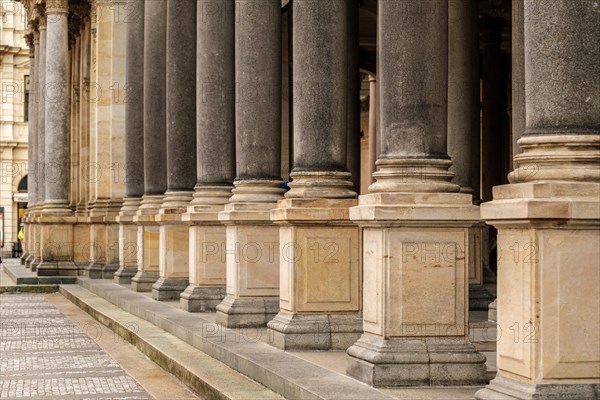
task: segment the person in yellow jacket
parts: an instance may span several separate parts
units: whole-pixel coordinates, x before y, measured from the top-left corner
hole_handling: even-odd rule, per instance
[[[24,237],[25,239],[24,235],[23,228],[21,227],[18,233],[17,237],[20,242],[24,242]]]

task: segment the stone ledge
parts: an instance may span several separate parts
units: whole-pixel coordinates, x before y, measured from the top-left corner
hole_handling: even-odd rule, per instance
[[[164,369],[178,378],[197,394],[204,398],[231,399],[281,399],[281,397],[264,387],[205,354],[195,348],[143,319],[137,318],[86,290],[77,286],[72,287],[61,287],[60,291],[64,296],[93,317],[117,333],[135,346],[143,353]]]
[[[147,321],[183,340],[208,355],[224,363],[286,398],[363,400],[367,399],[394,399],[380,391],[359,382],[351,378],[321,367],[288,353],[252,339],[250,340],[234,330],[226,329],[215,323],[204,319],[199,314],[192,314],[155,301],[142,294],[137,293],[111,282],[92,281],[81,277],[78,281],[81,286],[106,299],[123,310]],[[63,291],[71,290],[64,286]]]

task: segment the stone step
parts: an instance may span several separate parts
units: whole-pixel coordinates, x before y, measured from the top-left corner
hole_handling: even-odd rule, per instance
[[[8,264],[3,266],[5,273],[18,285],[49,285],[70,284],[74,284],[78,281],[76,276],[39,276],[34,272],[19,264]]]
[[[112,282],[79,278],[78,283],[84,288],[115,305],[124,311],[144,320],[182,340],[190,345],[286,398],[297,399],[343,399],[348,400],[383,399],[395,398],[347,376],[312,363],[287,352],[275,348],[234,330],[227,329],[211,321],[202,318],[201,314],[192,314],[154,300]],[[74,286],[61,286],[61,291],[70,298],[77,298],[83,293],[81,288]],[[85,307],[86,311],[97,313],[96,307]],[[111,327],[111,322],[107,319],[106,324]]]
[[[134,345],[143,353],[164,369],[175,376],[202,398],[229,399],[283,399],[279,395],[234,370],[174,336],[146,321],[130,314],[79,286],[61,286],[60,292],[69,300]]]

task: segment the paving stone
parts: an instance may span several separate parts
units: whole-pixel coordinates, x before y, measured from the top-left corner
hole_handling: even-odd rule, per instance
[[[1,294],[0,299],[0,399],[15,398],[43,399],[61,398],[94,399],[98,398],[111,399],[148,399],[152,398],[136,381],[123,371],[116,361],[103,351],[85,332],[91,333],[91,327],[81,326],[72,323],[40,294]]]

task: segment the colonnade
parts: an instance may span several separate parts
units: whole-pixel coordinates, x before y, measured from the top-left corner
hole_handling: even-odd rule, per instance
[[[507,255],[516,243],[521,257],[499,257],[498,325],[506,331],[517,322],[519,331],[536,339],[513,342],[507,334],[498,339],[498,377],[476,396],[483,399],[501,396],[559,398],[566,393],[593,398],[600,374],[598,305],[600,193],[600,79],[599,62],[600,15],[587,0],[523,1],[526,126],[509,184],[494,188],[494,200],[479,206],[472,193],[479,193],[479,114],[475,28],[477,13],[471,1],[378,1],[378,148],[374,181],[367,194],[357,196],[356,178],[358,50],[358,1],[292,1],[292,170],[282,169],[282,24],[280,0],[156,1],[127,0],[132,16],[121,28],[126,43],[112,45],[112,72],[121,70],[128,87],[123,128],[88,134],[87,142],[74,140],[68,100],[39,102],[33,130],[33,152],[45,167],[45,184],[34,191],[37,204],[29,210],[26,261],[42,275],[83,274],[131,284],[132,291],[151,291],[154,300],[180,299],[182,308],[191,312],[216,311],[216,322],[227,327],[267,327],[275,346],[284,349],[326,350],[348,349],[348,375],[375,386],[474,385],[485,383],[485,359],[468,340],[468,278],[476,279],[482,257],[475,244],[484,234],[484,221],[498,228],[498,246]],[[76,52],[68,48],[68,0],[48,2],[34,37],[32,76],[66,100],[74,76],[67,63],[92,49],[93,68],[100,69],[104,55],[90,44]],[[90,194],[83,209],[70,193],[69,145],[95,142],[126,165],[126,182],[93,187],[105,195]],[[116,260],[105,250],[88,266],[78,264],[76,246],[83,236],[107,249],[118,237]],[[76,43],[90,41],[85,32],[93,22],[84,18]],[[123,109],[118,104],[108,103],[113,121]],[[104,119],[96,106],[88,118]]]

